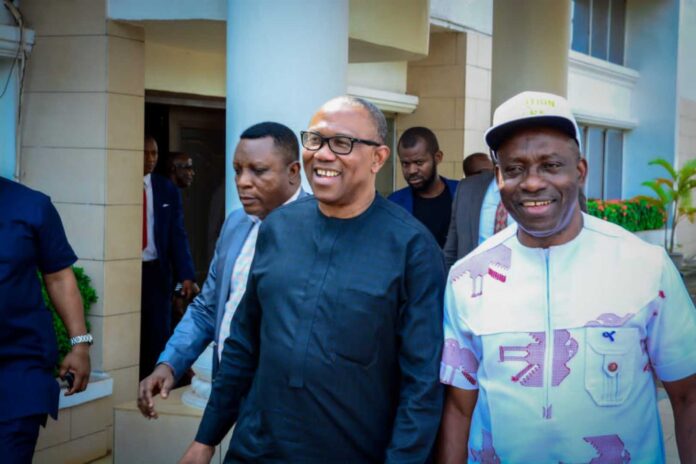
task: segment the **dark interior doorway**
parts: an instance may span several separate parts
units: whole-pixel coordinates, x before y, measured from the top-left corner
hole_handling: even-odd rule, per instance
[[[192,186],[181,190],[183,203],[184,223],[188,236],[196,272],[196,279],[200,286],[205,280],[209,264],[212,259],[218,234],[224,220],[225,200],[225,100],[221,98],[213,98],[148,91],[146,95],[145,112],[145,133],[153,136],[157,140],[159,149],[159,159],[155,171],[168,177],[167,162],[170,152],[184,152],[192,158],[195,174]]]

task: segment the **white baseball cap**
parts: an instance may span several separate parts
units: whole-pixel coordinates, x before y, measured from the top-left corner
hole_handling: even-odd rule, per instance
[[[581,135],[575,119],[565,98],[550,93],[531,91],[525,91],[514,96],[503,103],[495,110],[493,117],[493,125],[485,132],[485,140],[494,155],[501,144],[516,130],[526,127],[550,127],[560,130],[572,138],[581,146]]]

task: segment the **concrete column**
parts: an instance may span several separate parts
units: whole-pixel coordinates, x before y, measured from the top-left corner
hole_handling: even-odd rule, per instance
[[[567,96],[568,53],[570,42],[571,0],[530,0],[522,2],[517,0],[494,0],[493,21],[492,88],[492,111],[505,100],[524,90],[544,91]]]
[[[348,0],[288,0],[280,2],[272,0],[258,0],[252,1],[228,0],[227,43],[227,165],[229,169],[226,184],[226,212],[241,207],[236,192],[231,166],[234,149],[242,131],[254,123],[271,120],[283,123],[297,132],[305,128],[314,111],[325,101],[346,92],[346,76],[348,60]]]
[[[14,179],[15,175],[16,155],[16,130],[18,97],[17,88],[17,74],[12,65],[12,58],[6,58],[0,55],[0,95],[5,89],[5,93],[0,99],[0,176],[10,179]]]

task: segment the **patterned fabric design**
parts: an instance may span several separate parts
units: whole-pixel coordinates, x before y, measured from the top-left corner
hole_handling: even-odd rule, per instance
[[[225,311],[220,328],[218,340],[218,357],[221,357],[224,346],[224,341],[229,336],[231,322],[238,305],[246,289],[247,281],[250,268],[255,252],[255,247],[260,221],[255,221],[239,254],[235,262],[231,277],[230,296],[225,306]]]
[[[623,442],[618,435],[604,435],[600,436],[583,437],[583,439],[594,447],[598,455],[590,461],[590,464],[626,464],[631,462],[631,456],[628,450],[626,450]]]
[[[445,340],[443,351],[441,366],[440,379],[443,384],[453,385],[455,382],[455,373],[460,372],[465,379],[472,385],[477,385],[476,375],[479,363],[473,352],[465,348],[461,348],[457,340],[449,338]]]
[[[511,267],[511,249],[502,244],[469,258],[465,258],[463,262],[453,268],[450,275],[453,282],[456,281],[467,273],[472,281],[472,297],[477,297],[483,294],[483,278],[487,274],[496,280],[504,283],[507,279],[507,273]]]
[[[484,430],[482,432],[482,449],[478,450],[474,449],[470,449],[470,456],[472,461],[484,464],[500,464],[501,461],[496,452],[492,442],[492,434]]]

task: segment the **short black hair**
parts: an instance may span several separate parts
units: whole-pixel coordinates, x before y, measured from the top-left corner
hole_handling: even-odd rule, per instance
[[[388,128],[385,116],[377,106],[365,99],[349,95],[342,95],[344,96],[337,97],[329,101],[330,102],[338,101],[343,102],[347,102],[348,104],[361,107],[367,111],[371,121],[377,133],[378,138],[377,142],[384,144],[386,143],[388,132]]]
[[[475,160],[484,158],[492,162],[491,158],[488,154],[481,152],[476,152],[467,156],[463,161],[462,165],[464,173],[467,174],[472,170],[472,164]]]
[[[292,130],[286,126],[280,123],[268,121],[252,125],[240,134],[240,139],[257,139],[267,137],[272,137],[275,146],[282,155],[288,164],[299,161],[299,144],[296,136]]]
[[[440,150],[438,141],[433,131],[425,127],[416,126],[418,127],[412,127],[406,130],[400,137],[397,147],[402,146],[405,148],[411,148],[417,144],[419,139],[425,142],[428,153],[432,156]]]

